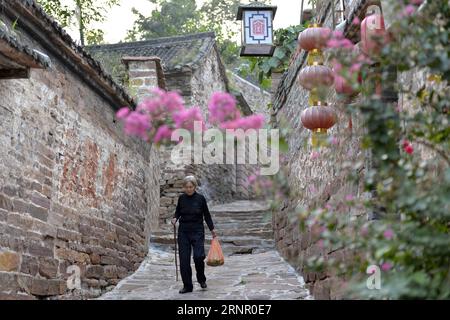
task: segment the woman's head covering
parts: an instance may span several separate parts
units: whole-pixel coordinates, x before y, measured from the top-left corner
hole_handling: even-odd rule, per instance
[[[188,176],[186,176],[183,181],[184,181],[183,185],[185,185],[190,182],[191,183],[192,183],[194,187],[197,187],[198,185],[196,178],[192,175]]]

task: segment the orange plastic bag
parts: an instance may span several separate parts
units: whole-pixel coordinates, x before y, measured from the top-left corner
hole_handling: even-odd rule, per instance
[[[212,239],[210,249],[207,258],[207,265],[210,266],[220,266],[224,264],[224,256],[219,242],[217,238],[217,237]]]

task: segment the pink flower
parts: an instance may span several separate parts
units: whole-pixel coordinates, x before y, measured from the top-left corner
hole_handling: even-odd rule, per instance
[[[124,107],[122,108],[116,113],[116,117],[119,119],[125,119],[130,113],[130,109],[128,107]]]
[[[404,148],[406,149],[404,149],[406,153],[411,154],[413,154],[414,150],[413,146],[411,145],[408,146]]]
[[[354,196],[351,194],[349,194],[345,196],[345,200],[349,202],[354,200]]]
[[[189,130],[194,130],[195,121],[196,122],[201,122],[201,126],[203,131],[205,129],[205,125],[203,119],[200,108],[198,107],[192,107],[184,110],[174,114],[173,119],[175,123],[176,128],[183,128]]]
[[[354,45],[350,40],[345,38],[346,39],[342,39],[341,42],[340,46],[343,48],[351,49],[355,46]]]
[[[383,236],[386,238],[384,239],[391,240],[393,238],[394,234],[394,232],[390,229],[388,229],[384,231]]]
[[[252,175],[250,176],[249,176],[247,180],[249,184],[251,184],[255,182],[257,178],[257,177],[256,175]]]
[[[327,47],[330,48],[339,48],[340,46],[340,41],[336,39],[332,39],[327,42]]]
[[[403,149],[406,153],[411,154],[413,154],[414,150],[413,146],[412,145],[408,140],[404,140],[402,144],[403,145]]]
[[[416,7],[414,5],[410,4],[408,5],[403,9],[402,16],[410,16],[416,11]]]
[[[171,118],[174,113],[184,111],[184,106],[182,97],[176,92],[167,92],[159,88],[155,88],[150,91],[154,94],[152,97],[146,99],[137,106],[137,111],[149,114],[154,121],[165,121],[170,118]]]
[[[335,30],[334,32],[333,30],[332,37],[335,38],[340,39],[344,38],[344,36],[343,32],[339,30]]]
[[[388,262],[386,262],[381,265],[381,269],[384,271],[388,271],[392,268],[392,264]]]
[[[352,22],[353,25],[359,25],[361,22],[359,18],[357,17],[355,17]]]
[[[320,154],[318,151],[313,151],[312,153],[311,151],[310,159],[313,160],[317,160],[315,159],[319,158]]]
[[[168,92],[164,94],[160,97],[162,105],[164,105],[166,110],[172,113],[173,112],[180,111],[184,109],[183,100],[181,96],[177,92],[171,91],[173,92]]]
[[[163,140],[170,140],[172,133],[168,125],[161,125],[163,126],[159,127],[155,135],[154,140],[155,143],[158,143]]]
[[[351,73],[354,73],[359,72],[362,66],[361,63],[356,63],[352,64],[352,65],[349,70],[350,70]]]
[[[327,210],[331,210],[332,208],[332,207],[328,202],[325,206],[325,207]]]
[[[330,143],[333,145],[338,145],[340,141],[338,140],[340,139],[334,136],[333,136],[331,137],[330,138]]]
[[[222,123],[220,126],[223,129],[241,129],[245,130],[252,129],[259,129],[263,127],[265,120],[264,116],[259,114],[255,115],[253,115]]]
[[[209,122],[217,125],[221,123],[229,121],[233,121],[240,118],[240,113],[236,106],[236,102],[235,98],[231,95],[227,93],[217,92],[212,95],[208,105],[209,113]]]
[[[335,59],[333,59],[332,62],[333,71],[337,73],[339,73],[342,69],[342,64],[338,61]]]
[[[148,132],[151,126],[150,123],[150,118],[147,114],[143,114],[138,112],[131,112],[125,120],[125,124],[124,129],[127,135],[137,136],[141,138],[146,141],[148,140]]]
[[[344,38],[342,39],[334,38],[327,41],[327,47],[332,48],[338,48],[351,49],[355,46],[354,45],[349,39]]]

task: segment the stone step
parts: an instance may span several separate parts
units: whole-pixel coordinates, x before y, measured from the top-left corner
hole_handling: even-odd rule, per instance
[[[227,230],[241,230],[243,234],[250,230],[272,230],[272,222],[253,222],[249,223],[232,221],[222,222],[214,221],[216,228],[222,230],[220,231]],[[160,230],[153,234],[159,234],[160,232],[165,233],[173,233],[173,228],[171,224],[160,226]],[[205,231],[208,231],[206,224],[205,225]],[[177,227],[178,229],[178,224]]]
[[[215,217],[213,216],[212,218],[213,222],[220,223],[232,222],[239,223],[262,223],[260,222],[267,223],[272,222],[272,219],[259,218],[255,217],[253,218],[225,217]]]
[[[263,246],[270,245],[268,246],[274,245],[274,240],[270,239],[271,238],[264,239],[260,237],[249,236],[245,237],[233,236],[220,236],[219,239],[220,243],[224,245],[243,246]],[[159,244],[174,245],[173,235],[153,235],[149,241],[154,244]],[[211,241],[211,237],[206,235],[205,240],[205,245],[209,245]]]
[[[254,228],[242,230],[240,229],[227,229],[219,228],[219,226],[217,226],[218,232],[220,237],[229,236],[237,237],[245,233],[246,236],[250,236],[257,237],[263,239],[273,239],[273,232],[271,229],[267,228]],[[159,233],[154,233],[153,236],[157,237],[162,236],[173,237],[173,233],[163,232],[157,232]]]
[[[274,249],[274,245],[267,245],[263,246],[259,245],[258,246],[254,245],[238,246],[226,244],[221,245],[223,253],[228,256],[236,254],[252,254],[266,252]],[[160,248],[164,250],[170,249],[173,255],[175,246],[171,245],[153,244],[154,247]],[[207,255],[210,248],[209,244],[205,244],[205,251]]]
[[[256,212],[240,212],[242,213],[236,212],[211,212],[210,210],[211,215],[214,216],[225,216],[230,217],[234,216],[237,217],[260,217],[271,216],[271,213],[266,211]]]
[[[265,239],[272,239],[273,237],[273,233],[272,229],[266,228],[245,228],[245,230],[237,229],[229,229],[219,228],[219,226],[217,226],[218,230],[219,230],[220,236],[238,236],[242,234],[243,233],[248,236],[253,236]]]

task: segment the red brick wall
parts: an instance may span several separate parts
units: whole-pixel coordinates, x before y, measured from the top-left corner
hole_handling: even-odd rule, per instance
[[[0,80],[0,298],[28,298],[64,295],[73,296],[96,296],[137,268],[147,252],[147,245],[150,231],[157,221],[159,202],[159,172],[157,152],[148,145],[123,135],[121,125],[114,120],[115,106],[109,104],[53,56],[51,69],[31,72],[31,78],[24,80]],[[82,291],[69,292],[66,285],[67,267],[74,264],[81,268]]]

